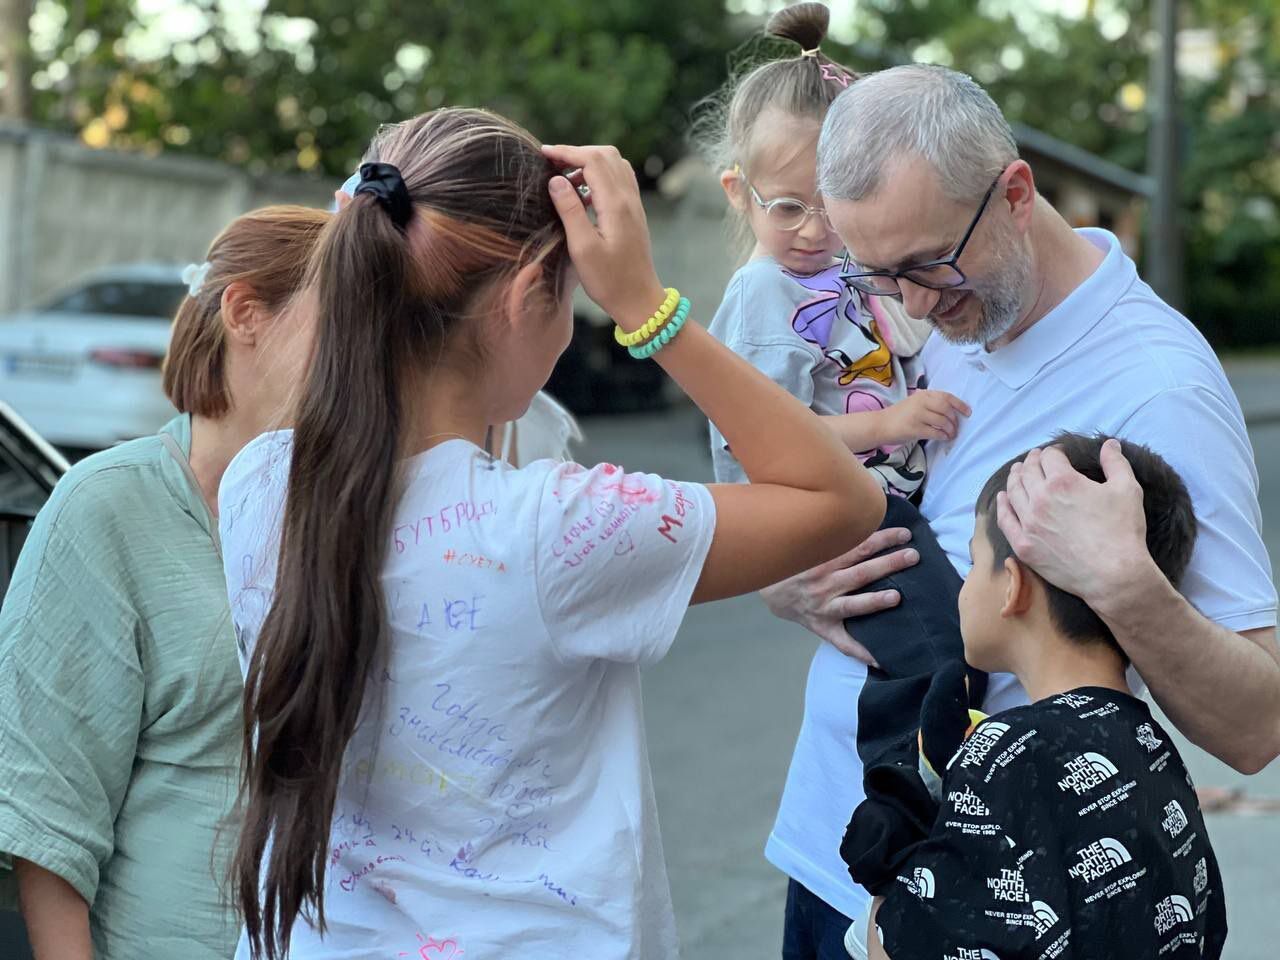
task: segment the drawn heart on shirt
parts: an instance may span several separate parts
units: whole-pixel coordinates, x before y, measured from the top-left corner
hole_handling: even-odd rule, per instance
[[[428,938],[427,942],[419,949],[419,955],[422,960],[452,960],[463,955],[465,951],[460,948],[455,938],[448,938],[442,941],[438,941],[433,938]]]
[[[421,944],[416,954],[422,960],[455,960],[455,958],[463,956],[465,952],[459,945],[456,938],[451,937],[441,941],[431,937],[425,937],[420,932],[415,935]],[[410,957],[409,953],[399,952],[398,957]]]

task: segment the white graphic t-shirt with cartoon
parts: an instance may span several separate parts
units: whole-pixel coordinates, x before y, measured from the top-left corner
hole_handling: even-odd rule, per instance
[[[841,281],[837,264],[810,276],[791,273],[772,258],[763,255],[750,261],[734,274],[709,329],[713,335],[821,416],[879,411],[927,386],[917,357],[929,334],[929,324],[909,318],[899,303],[883,298],[854,296]],[[925,474],[925,455],[918,441],[859,452],[859,457],[887,492],[909,497],[921,487]],[[744,482],[745,476],[718,430],[711,426],[714,473],[720,482]]]
[[[364,717],[348,749],[334,813],[325,888],[326,936],[301,919],[293,926],[292,958],[505,958],[528,955],[665,960],[678,952],[645,744],[638,668],[665,655],[684,616],[713,536],[715,508],[707,488],[602,465],[592,469],[540,460],[520,470],[492,460],[470,442],[453,439],[409,460],[381,578],[390,624],[389,661],[366,689]],[[255,439],[229,466],[220,491],[220,522],[233,618],[244,656],[251,652],[271,599],[292,440],[288,430]]]

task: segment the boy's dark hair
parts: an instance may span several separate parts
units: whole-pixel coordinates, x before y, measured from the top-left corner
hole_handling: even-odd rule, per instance
[[[1144,445],[1120,439],[1122,451],[1143,491],[1147,547],[1157,566],[1174,586],[1178,586],[1190,560],[1197,533],[1197,524],[1190,496],[1180,476],[1164,459]],[[1066,636],[1081,642],[1104,642],[1125,656],[1110,630],[1096,613],[1080,598],[1045,581],[1050,616],[1055,626]],[[995,503],[997,494],[1005,489],[1012,466],[1023,461],[1029,450],[1000,467],[985,484],[977,500],[976,512],[993,550],[995,568],[1000,569],[1008,557],[1016,556],[998,524]],[[1106,479],[1100,460],[1101,447],[1109,437],[1102,434],[1086,435],[1062,431],[1049,444],[1063,452],[1074,469],[1096,483]]]

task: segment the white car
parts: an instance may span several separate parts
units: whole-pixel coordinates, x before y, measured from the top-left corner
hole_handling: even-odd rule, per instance
[[[0,400],[15,409],[39,434],[55,445],[80,450],[102,449],[120,441],[153,433],[176,413],[161,389],[161,367],[169,341],[172,318],[186,291],[179,265],[137,264],[97,270],[43,306],[0,319]]]

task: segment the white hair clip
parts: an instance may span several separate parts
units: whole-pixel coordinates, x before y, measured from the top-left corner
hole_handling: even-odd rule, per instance
[[[181,276],[182,281],[187,284],[189,296],[194,297],[198,295],[211,269],[211,264],[208,260],[200,264],[188,264],[183,270]]]

